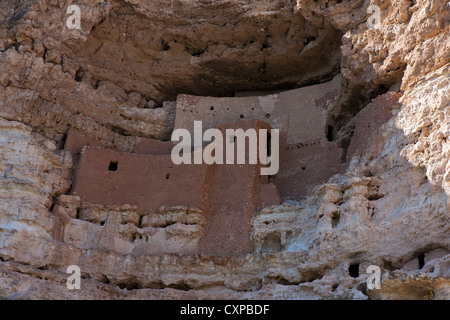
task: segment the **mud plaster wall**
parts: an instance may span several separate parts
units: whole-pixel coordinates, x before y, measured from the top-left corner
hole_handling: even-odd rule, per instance
[[[342,78],[339,74],[332,81],[321,84],[282,92],[270,95],[243,97],[203,97],[187,95],[179,95],[177,101],[175,123],[175,129],[182,128],[193,132],[194,121],[202,121],[203,130],[213,128],[219,124],[255,119],[261,119],[268,122],[272,128],[280,130],[281,138],[284,143],[291,144],[314,142],[326,138],[328,113],[337,103],[341,89]]]
[[[361,155],[365,153],[369,147],[373,149],[377,142],[374,133],[378,131],[381,125],[388,121],[393,115],[392,111],[402,94],[395,92],[387,92],[386,94],[379,96],[364,108],[356,117],[354,134],[348,149],[347,152],[347,163],[356,155]]]
[[[251,232],[250,221],[254,213],[268,206],[281,203],[280,195],[285,199],[298,199],[309,192],[317,184],[325,182],[329,177],[343,169],[344,150],[338,147],[337,143],[328,141],[322,137],[318,142],[287,144],[282,142],[280,146],[280,172],[270,179],[259,175],[259,165],[215,165],[211,166],[199,165],[174,166],[168,155],[174,143],[142,138],[134,148],[137,153],[155,153],[151,155],[122,153],[102,148],[88,147],[83,149],[81,162],[77,171],[73,192],[80,195],[85,201],[100,204],[131,204],[147,210],[154,211],[160,206],[177,206],[182,205],[197,206],[205,210],[207,214],[203,235],[199,241],[198,252],[215,254],[236,255],[252,252],[253,244],[249,236]],[[389,92],[374,100],[356,117],[354,133],[348,152],[347,158],[362,152],[367,145],[375,143],[374,137],[380,126],[392,117],[392,109],[400,96],[399,93]],[[74,153],[79,152],[83,145],[98,146],[100,142],[87,138],[75,129],[68,132],[65,149]],[[225,137],[225,129],[270,129],[268,123],[256,119],[216,125]],[[118,165],[112,172],[109,167],[112,162]]]
[[[182,128],[193,131],[193,121],[202,121],[203,131],[223,123],[231,122],[248,119],[262,119],[267,122],[275,129],[280,129],[280,168],[278,174],[272,178],[284,200],[298,200],[310,192],[314,186],[324,182],[342,169],[344,150],[335,142],[329,140],[328,134],[330,113],[337,105],[341,91],[342,78],[339,74],[331,81],[322,84],[261,96],[246,96],[218,98],[214,97],[202,97],[187,95],[179,95],[177,101],[175,124],[175,129]]]
[[[262,205],[273,205],[280,204],[281,200],[277,190],[273,184],[268,182],[267,176],[260,176],[260,164],[230,165],[224,164],[208,166],[212,173],[209,187],[211,206],[210,214],[205,235],[200,241],[202,252],[213,254],[221,254],[232,255],[249,253],[254,251],[253,241],[250,237],[251,231],[251,218]],[[269,130],[270,126],[265,122],[256,119],[231,123],[216,126],[226,138],[226,129],[246,129],[253,128],[257,130],[264,129]],[[248,144],[246,154],[248,156]]]
[[[86,147],[82,150],[80,163],[76,174],[73,190],[73,194],[81,196],[86,202],[109,205],[124,204],[136,205],[140,208],[151,211],[160,206],[175,206],[180,205],[203,206],[203,188],[207,170],[206,166],[190,165],[177,166],[173,164],[169,155],[146,155],[122,153],[107,149]]]
[[[122,153],[108,149],[95,147],[84,147],[81,156],[75,176],[72,193],[81,197],[82,200],[92,204],[117,205],[130,204],[149,211],[157,211],[158,207],[196,206],[206,212],[206,226],[204,234],[200,241],[198,252],[214,254],[235,255],[253,252],[253,244],[250,238],[251,231],[250,220],[258,208],[279,204],[281,200],[276,187],[260,176],[260,165],[174,165],[169,155],[149,155]],[[219,126],[224,135],[226,128],[241,128],[270,129],[269,124],[256,120]],[[76,133],[79,142],[86,141]],[[77,139],[69,137],[68,141],[74,141]]]
[[[64,145],[64,150],[69,152],[78,159],[83,147],[88,146],[100,147],[104,147],[104,144],[100,141],[92,138],[86,135],[79,130],[71,127],[68,131],[66,139]],[[139,137],[136,144],[134,145],[132,153],[144,154],[163,155],[169,155],[172,149],[175,144],[170,141],[165,141],[157,140],[149,138]],[[121,152],[125,152],[127,151],[119,147],[120,148],[112,148],[115,150]]]
[[[280,130],[280,170],[273,180],[284,200],[298,200],[309,193],[314,186],[324,182],[330,177],[340,171],[345,153],[335,141],[328,141],[327,137],[330,112],[337,104],[341,90],[342,77],[338,75],[331,81],[321,84],[282,92],[270,95],[227,98],[207,97],[202,97],[187,95],[179,95],[176,104],[175,129],[181,128],[189,130],[193,137],[193,130],[194,120],[202,121],[203,131],[225,123],[242,122],[246,120],[261,119],[268,122],[272,127]],[[141,138],[134,149],[134,153],[153,154],[169,154],[173,146],[173,142],[164,142],[145,138]],[[81,139],[76,148],[81,148],[85,140]]]
[[[338,147],[336,143],[322,140],[318,142],[312,142],[308,144],[284,145],[280,145],[280,168],[278,173],[273,180],[284,200],[297,200],[308,194],[314,187],[327,181],[330,177],[344,169],[341,161],[344,150]]]

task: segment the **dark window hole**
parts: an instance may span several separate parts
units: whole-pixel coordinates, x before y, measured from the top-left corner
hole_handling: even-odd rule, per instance
[[[421,254],[416,258],[418,259],[419,269],[422,269],[424,267],[425,263],[425,254]]]
[[[349,270],[349,275],[354,278],[358,278],[359,276],[359,264],[351,264],[349,267],[348,272]]]
[[[64,149],[64,148],[66,141],[67,137],[67,133],[68,132],[64,133],[59,143],[59,147],[60,149]]]
[[[110,161],[110,163],[108,169],[110,171],[117,171],[118,169],[118,161]]]
[[[243,113],[242,115],[241,113],[240,118],[243,119],[244,117]]]
[[[170,178],[170,174],[168,172],[166,175],[166,179],[169,179]]]
[[[81,82],[84,75],[84,71],[81,69],[80,69],[76,71],[75,77],[75,81],[80,82]]]
[[[334,128],[332,126],[328,126],[327,131],[327,139],[328,141],[332,141],[334,140],[333,131]]]
[[[336,228],[339,223],[340,219],[340,215],[338,214],[337,214],[333,216],[331,220],[332,227],[333,229]]]

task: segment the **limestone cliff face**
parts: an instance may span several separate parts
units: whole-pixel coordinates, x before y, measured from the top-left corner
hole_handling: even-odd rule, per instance
[[[274,1],[202,1],[76,0],[82,11],[82,30],[70,30],[65,27],[67,6],[74,1],[9,0],[0,4],[0,297],[27,299],[49,298],[150,299],[191,298],[346,299],[448,299],[450,295],[450,69],[450,5],[445,0]],[[132,205],[103,205],[89,203],[71,193],[75,158],[63,148],[68,128],[76,129],[104,146],[134,153],[144,138],[168,140],[174,127],[177,94],[230,97],[243,90],[277,92],[330,81],[339,74],[343,78],[341,92],[327,119],[329,138],[344,151],[340,173],[309,190],[307,197],[262,209],[250,219],[253,253],[237,257],[180,254],[197,242],[208,219],[201,209],[188,207],[162,208],[157,212],[148,212]],[[65,285],[67,265],[79,265],[82,272],[82,290],[68,290]],[[382,269],[381,289],[366,288],[367,266],[376,265]],[[380,22],[373,28],[367,27],[369,5],[380,7]],[[145,250],[143,243],[174,248],[171,254]]]

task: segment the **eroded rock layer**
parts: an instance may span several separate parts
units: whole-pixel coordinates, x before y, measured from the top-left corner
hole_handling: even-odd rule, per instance
[[[62,1],[11,0],[0,2],[0,297],[10,299],[194,299],[449,299],[450,293],[450,122],[450,7],[446,0],[357,0],[187,1],[95,0]],[[127,158],[145,158],[148,153],[167,158],[170,151],[167,142],[177,124],[177,112],[187,106],[204,117],[225,111],[228,102],[236,113],[242,101],[242,117],[251,117],[251,102],[272,126],[280,125],[290,113],[292,133],[280,153],[287,153],[279,175],[251,196],[251,212],[245,212],[245,254],[214,254],[214,250],[192,253],[209,227],[222,241],[221,228],[198,203],[152,208],[123,200],[102,204],[76,193],[75,174],[85,154],[100,149]],[[82,273],[82,290],[69,290],[66,286],[68,265],[78,265]],[[72,3],[81,7],[81,30],[66,29],[67,8]],[[369,264],[381,267],[381,289],[368,289],[366,283]],[[274,101],[293,92],[306,92],[304,99],[292,99],[285,115]],[[336,90],[320,99],[314,99],[310,88],[332,84]],[[372,29],[367,26],[369,5],[380,7],[380,20]],[[240,206],[231,199],[220,204],[224,215]],[[284,203],[264,202],[278,187]],[[309,125],[313,140],[302,140]],[[221,188],[212,186],[211,192],[216,195]],[[234,237],[232,229],[226,229],[227,237]],[[179,189],[189,189],[189,181]],[[203,177],[198,173],[192,183]],[[226,178],[229,172],[217,172]]]

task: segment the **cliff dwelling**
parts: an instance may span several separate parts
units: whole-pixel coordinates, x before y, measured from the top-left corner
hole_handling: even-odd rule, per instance
[[[0,0],[0,299],[214,299],[227,300],[290,299],[448,299],[450,295],[450,59],[449,55],[450,7],[447,0],[369,0],[362,1],[304,0],[237,1],[185,0],[157,1],[127,0]],[[241,143],[252,140],[240,132],[263,132],[252,146],[245,144],[243,162],[230,164],[198,162],[174,164],[173,155],[221,154],[212,148],[218,139],[207,139],[182,149],[174,135],[181,131],[196,142],[196,123],[201,123],[201,132],[216,132],[236,154]],[[265,175],[278,155],[277,174]],[[81,289],[71,287],[69,279],[77,274]],[[79,13],[80,21],[67,27],[68,18],[76,20]],[[259,155],[257,163],[250,162],[251,152]],[[80,9],[67,12],[69,5]]]
[[[179,95],[175,104],[174,129],[185,128],[192,131],[194,121],[201,121],[205,129],[218,128],[224,132],[228,129],[279,129],[280,141],[279,154],[280,170],[275,176],[260,176],[259,165],[195,164],[173,164],[170,154],[175,142],[142,139],[132,153],[110,149],[72,129],[68,133],[64,148],[73,154],[76,164],[71,194],[90,204],[112,206],[131,205],[150,215],[175,207],[186,207],[202,215],[201,222],[190,225],[196,227],[195,234],[187,246],[181,244],[175,252],[188,254],[203,253],[222,255],[239,255],[254,252],[254,246],[251,237],[251,220],[255,213],[266,207],[288,201],[300,200],[311,190],[342,169],[344,151],[336,141],[329,141],[328,133],[330,114],[338,101],[341,88],[341,77],[337,76],[332,81],[322,84],[265,95],[220,98]],[[147,237],[147,246],[151,252],[174,252],[173,248],[152,242],[152,237]],[[130,245],[130,252],[146,253],[141,243],[138,248]],[[142,220],[136,227],[143,228]]]

